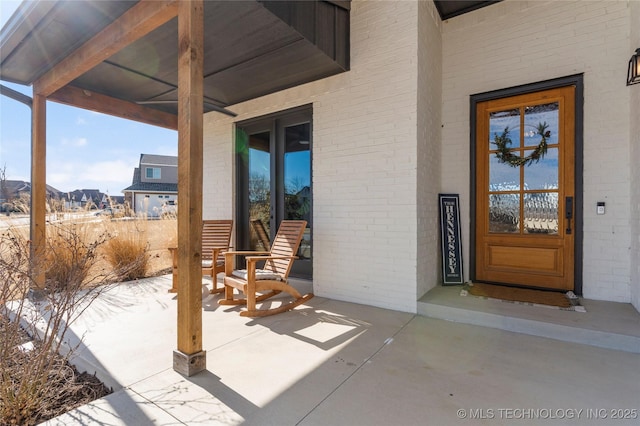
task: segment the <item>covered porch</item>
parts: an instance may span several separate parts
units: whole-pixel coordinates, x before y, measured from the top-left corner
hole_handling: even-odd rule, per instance
[[[203,200],[203,118],[205,113],[214,112],[233,117],[237,115],[227,106],[346,71],[349,67],[349,1],[280,2],[174,1],[143,1],[24,2],[3,28],[0,37],[0,79],[33,87],[32,113],[30,238],[33,263],[37,265],[43,253],[46,231],[46,171],[47,101],[53,101],[178,131],[178,269],[177,348],[174,352],[174,369],[188,376],[206,370],[206,355],[202,348],[202,320],[200,302]],[[41,273],[33,279],[39,291],[44,291],[45,276]]]

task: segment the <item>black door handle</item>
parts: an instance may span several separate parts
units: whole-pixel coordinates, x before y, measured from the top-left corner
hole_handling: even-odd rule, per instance
[[[573,197],[566,197],[565,200],[565,216],[567,220],[567,223],[566,234],[572,234],[571,221],[573,217]]]

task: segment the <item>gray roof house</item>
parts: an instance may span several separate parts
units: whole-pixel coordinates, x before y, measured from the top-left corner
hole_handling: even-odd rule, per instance
[[[10,204],[20,199],[22,195],[30,196],[31,190],[31,186],[30,182],[19,180],[2,180],[0,183],[0,212],[16,209]],[[58,198],[61,194],[59,190],[49,185],[46,185],[46,195],[47,199]]]
[[[110,196],[97,189],[77,189],[73,191],[63,192],[47,184],[46,189],[46,195],[47,199],[57,199],[64,202],[64,208],[80,207],[84,208],[87,204],[99,207],[110,203],[121,204],[125,201],[123,196]],[[0,211],[15,208],[7,205],[12,203],[24,196],[30,197],[31,191],[31,183],[20,180],[6,180],[0,182]]]
[[[134,168],[132,183],[129,187],[122,190],[125,195],[125,203],[127,201],[136,214],[140,214],[155,217],[160,215],[163,204],[170,202],[174,203],[177,199],[177,156],[170,156],[147,154],[140,154],[139,167]]]
[[[65,208],[77,207],[96,206],[94,207],[103,208],[110,204],[121,204],[125,201],[123,196],[111,196],[96,189],[78,189],[68,192],[59,192],[59,198],[65,202]]]

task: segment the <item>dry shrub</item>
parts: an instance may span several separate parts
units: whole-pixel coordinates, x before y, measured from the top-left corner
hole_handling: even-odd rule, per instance
[[[6,302],[23,298],[29,287],[29,248],[28,241],[24,234],[11,229],[0,233],[0,305],[4,305]]]
[[[79,289],[87,280],[89,276],[89,271],[97,256],[97,247],[103,243],[107,237],[105,236],[96,241],[91,241],[86,224],[70,223],[72,224],[50,224],[47,228],[46,250],[44,254],[44,269],[46,276],[46,288],[53,290],[57,290],[64,286],[72,286]]]
[[[119,271],[118,279],[122,281],[128,281],[146,277],[147,270],[149,263],[149,245],[146,238],[145,220],[119,221],[119,231],[105,244],[104,251],[106,259],[114,269]]]
[[[84,270],[94,261],[98,247],[103,243],[104,237],[85,242],[78,226],[64,226],[49,225],[51,229],[48,235],[44,262],[32,262],[29,253],[29,243],[23,236],[12,230],[0,234],[0,300],[4,302],[0,306],[0,401],[0,425],[34,425],[109,393],[94,377],[92,386],[86,386],[86,375],[78,374],[68,362],[81,343],[67,335],[70,327],[102,292],[108,289],[106,285],[90,286]],[[37,285],[33,278],[41,274],[50,275],[46,282],[47,288],[36,291]],[[95,276],[93,283],[110,282],[109,276]],[[65,267],[54,265],[55,261],[65,263]],[[23,297],[30,290],[31,299]]]
[[[10,372],[11,382],[22,388],[8,397],[12,398],[9,403],[0,407],[0,418],[1,424],[18,425],[35,425],[102,397],[112,393],[96,377],[85,373],[79,373],[73,366],[69,364],[66,357],[55,353],[43,352],[42,343],[36,341],[32,349],[25,350],[20,346],[14,347],[7,364],[3,369]],[[42,367],[37,370],[48,372],[39,377],[40,381],[36,381],[32,370],[34,365]]]
[[[109,221],[96,222],[94,217],[93,222],[75,223],[48,223],[45,249],[38,261],[31,261],[27,227],[0,233],[0,324],[0,425],[35,425],[110,393],[95,377],[85,373],[78,373],[69,362],[82,341],[75,339],[69,328],[102,292],[108,290],[124,277],[130,279],[145,276],[149,245],[146,241],[146,221]],[[166,221],[166,229],[154,234],[154,238],[175,235],[175,221]],[[45,275],[45,289],[38,289],[34,277]],[[107,258],[112,266],[106,268]]]
[[[20,193],[19,197],[11,201],[13,211],[14,210],[26,214],[30,212],[30,195],[27,193]]]

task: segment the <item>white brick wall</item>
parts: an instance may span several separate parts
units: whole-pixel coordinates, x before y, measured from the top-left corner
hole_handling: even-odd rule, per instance
[[[631,164],[634,165],[631,169],[631,181],[635,183],[631,185],[631,234],[632,238],[631,245],[631,301],[636,309],[640,311],[640,185],[636,184],[640,181],[640,167],[636,167],[640,162],[640,85],[635,85],[626,89],[630,91],[631,99],[630,118],[631,128],[630,126],[631,143]],[[631,25],[630,41],[628,53],[629,57],[638,48],[640,48],[640,2],[636,1],[630,3],[631,13],[631,23],[636,23]]]
[[[313,103],[314,277],[315,295],[411,312],[416,312],[416,251],[418,247],[416,224],[417,164],[417,39],[418,2],[401,1],[367,2],[354,0],[351,11],[351,68],[349,72],[237,105],[230,108],[239,114],[236,120],[214,113],[205,115],[204,181],[204,218],[233,217],[233,122],[309,103]],[[423,122],[420,128],[422,140],[433,141],[439,138],[437,131],[426,128],[432,124]],[[438,163],[436,159],[425,159],[432,152],[423,148],[421,164]],[[430,199],[436,190],[431,184],[425,192]],[[421,247],[431,239],[422,237]],[[426,180],[436,175],[428,173]],[[424,229],[434,226],[429,222]],[[439,89],[432,87],[434,95]]]
[[[585,95],[584,114],[584,233],[583,292],[587,298],[629,302],[631,293],[630,272],[631,221],[630,210],[630,90],[624,84],[629,53],[629,38],[631,22],[630,3],[626,1],[527,1],[507,0],[443,23],[443,95],[442,164],[447,164],[442,173],[442,191],[461,193],[464,252],[467,259],[469,255],[469,95],[584,72]],[[606,201],[608,213],[602,217],[595,214],[596,201]]]
[[[233,148],[232,120],[223,114],[209,113],[204,116],[203,159],[203,220],[234,218],[234,209],[233,164],[235,160]]]
[[[421,1],[418,8],[419,29],[418,36],[418,106],[418,123],[417,156],[418,160],[417,175],[417,233],[418,245],[417,276],[418,278],[416,299],[441,282],[439,242],[438,207],[438,194],[441,186],[440,181],[441,166],[440,168],[442,80],[442,41],[440,31],[441,20],[432,1]]]

